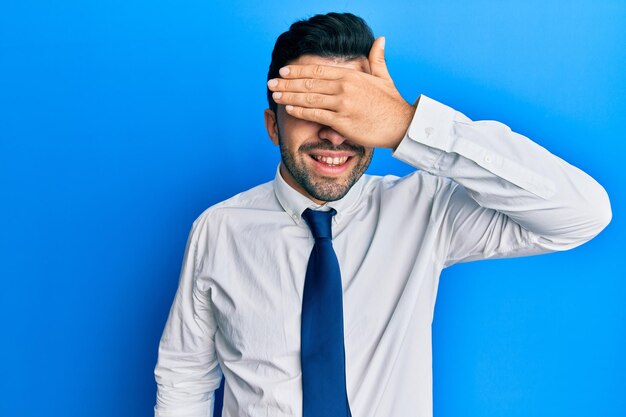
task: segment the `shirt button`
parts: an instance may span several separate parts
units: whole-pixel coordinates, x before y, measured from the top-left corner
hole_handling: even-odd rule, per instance
[[[486,156],[485,154],[484,161],[488,163],[489,163],[493,160],[492,159],[491,155],[487,154]]]
[[[292,218],[295,220],[299,219],[297,218],[299,217],[295,214],[292,214]]]
[[[434,132],[434,128],[432,127],[427,127],[426,129],[425,127],[425,132],[427,136],[429,136],[433,134]]]

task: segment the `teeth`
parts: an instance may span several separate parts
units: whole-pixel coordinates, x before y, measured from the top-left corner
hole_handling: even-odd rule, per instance
[[[333,157],[335,158],[329,157],[327,157],[316,155],[315,154],[314,158],[319,161],[332,166],[336,165],[340,165],[346,162],[348,158],[349,157]]]

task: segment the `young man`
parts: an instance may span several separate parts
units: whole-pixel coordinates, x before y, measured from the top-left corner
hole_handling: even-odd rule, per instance
[[[214,392],[225,375],[223,416],[386,416],[432,416],[431,324],[440,271],[451,264],[477,259],[536,254],[573,248],[591,239],[607,225],[612,215],[605,190],[586,174],[496,121],[474,122],[453,109],[422,95],[414,106],[403,100],[386,70],[383,37],[375,40],[367,24],[355,15],[330,13],[293,24],[276,42],[268,77],[269,108],[264,115],[270,139],[280,147],[282,160],[274,180],[211,207],[195,221],[188,242],[178,290],[162,337],[155,374],[159,388],[155,416],[212,416]],[[363,175],[376,147],[394,149],[394,156],[420,169],[403,178]]]

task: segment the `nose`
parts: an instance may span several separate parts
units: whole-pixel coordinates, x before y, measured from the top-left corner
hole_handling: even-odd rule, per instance
[[[318,133],[319,137],[323,139],[327,140],[336,146],[342,144],[347,139],[333,129],[327,126],[322,126]]]

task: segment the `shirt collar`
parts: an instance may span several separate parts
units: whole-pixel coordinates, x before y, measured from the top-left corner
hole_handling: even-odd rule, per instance
[[[338,200],[329,202],[320,206],[290,186],[284,179],[280,173],[280,163],[274,180],[274,190],[277,198],[284,210],[292,219],[297,224],[303,221],[301,216],[304,210],[308,208],[315,210],[325,210],[333,208],[338,212],[333,218],[335,222],[340,222],[344,215],[346,215],[351,207],[357,202],[362,190],[363,182],[361,178],[356,182],[344,197]]]

